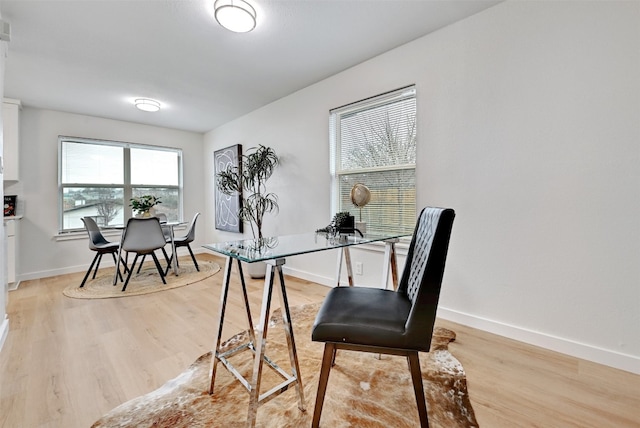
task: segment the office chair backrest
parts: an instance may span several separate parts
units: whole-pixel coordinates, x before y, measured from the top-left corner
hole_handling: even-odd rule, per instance
[[[430,346],[446,259],[455,212],[451,209],[426,207],[422,210],[417,223],[409,249],[401,280],[397,292],[406,294],[411,301],[412,305],[405,327],[405,332],[410,342],[419,345],[420,350],[428,351]]]
[[[150,251],[164,247],[166,243],[165,237],[158,218],[154,217],[147,218],[129,218],[126,229],[121,244],[122,250],[130,252],[141,252]]]
[[[101,232],[100,229],[92,217],[88,217],[81,218],[88,233],[89,237],[89,249],[95,250],[98,245],[108,244],[109,242],[104,237]]]

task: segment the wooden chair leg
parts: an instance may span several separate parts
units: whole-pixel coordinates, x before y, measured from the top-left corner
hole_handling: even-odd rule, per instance
[[[420,423],[421,428],[428,428],[429,426],[428,417],[422,379],[418,351],[410,352],[407,356],[411,373],[418,410]]]
[[[325,345],[317,393],[312,423],[312,428],[318,428],[320,419],[327,385],[330,372],[335,354],[335,344],[327,343]]]

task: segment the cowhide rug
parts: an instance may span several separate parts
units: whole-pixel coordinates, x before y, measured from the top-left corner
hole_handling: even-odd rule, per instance
[[[158,389],[120,405],[99,419],[92,427],[181,428],[212,427],[242,427],[246,425],[249,396],[245,388],[219,362],[217,371],[214,395],[208,395],[209,370],[211,354],[207,353],[198,358],[187,370]],[[384,356],[380,359],[374,354],[338,350],[335,367],[331,371],[320,424],[324,427],[419,427],[416,403],[406,357]],[[431,428],[478,427],[469,398],[464,369],[455,357],[447,350],[449,342],[455,340],[455,332],[436,327],[430,353],[420,353],[421,366]],[[296,389],[292,388],[259,406],[256,427],[308,427],[311,423],[324,344],[310,341],[310,331],[320,304],[291,308],[292,317],[307,411],[298,410]],[[290,373],[288,353],[279,310],[271,317],[266,355]],[[233,356],[231,362],[248,379],[252,368],[252,354],[247,351]],[[281,378],[265,364],[263,372],[261,393],[280,383]],[[244,332],[233,337],[224,344],[229,349],[244,341],[248,334]]]

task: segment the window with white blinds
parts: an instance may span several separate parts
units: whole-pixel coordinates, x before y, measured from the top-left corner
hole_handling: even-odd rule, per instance
[[[330,129],[334,212],[350,211],[358,221],[366,222],[367,233],[394,233],[401,232],[412,233],[416,219],[415,169],[416,153],[416,93],[414,85],[344,106],[330,111]],[[351,188],[358,183],[362,183],[368,187],[371,193],[371,200],[364,208],[356,208],[351,201]]]
[[[156,206],[156,212],[164,213],[170,221],[182,220],[182,150],[171,148],[133,144],[129,143],[59,136],[59,231],[66,233],[84,229],[81,217],[91,216],[100,227],[112,226],[125,224],[133,214],[130,204],[130,198],[153,194],[163,202]]]

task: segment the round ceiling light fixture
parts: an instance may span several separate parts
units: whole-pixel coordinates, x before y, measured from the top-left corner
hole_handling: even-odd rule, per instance
[[[135,106],[140,110],[148,112],[156,112],[160,110],[161,106],[160,102],[152,99],[144,98],[138,98],[134,100]]]
[[[254,29],[256,25],[256,11],[247,1],[241,0],[216,0],[214,4],[214,15],[216,20],[220,25],[229,30],[234,32],[243,33],[248,32]]]

